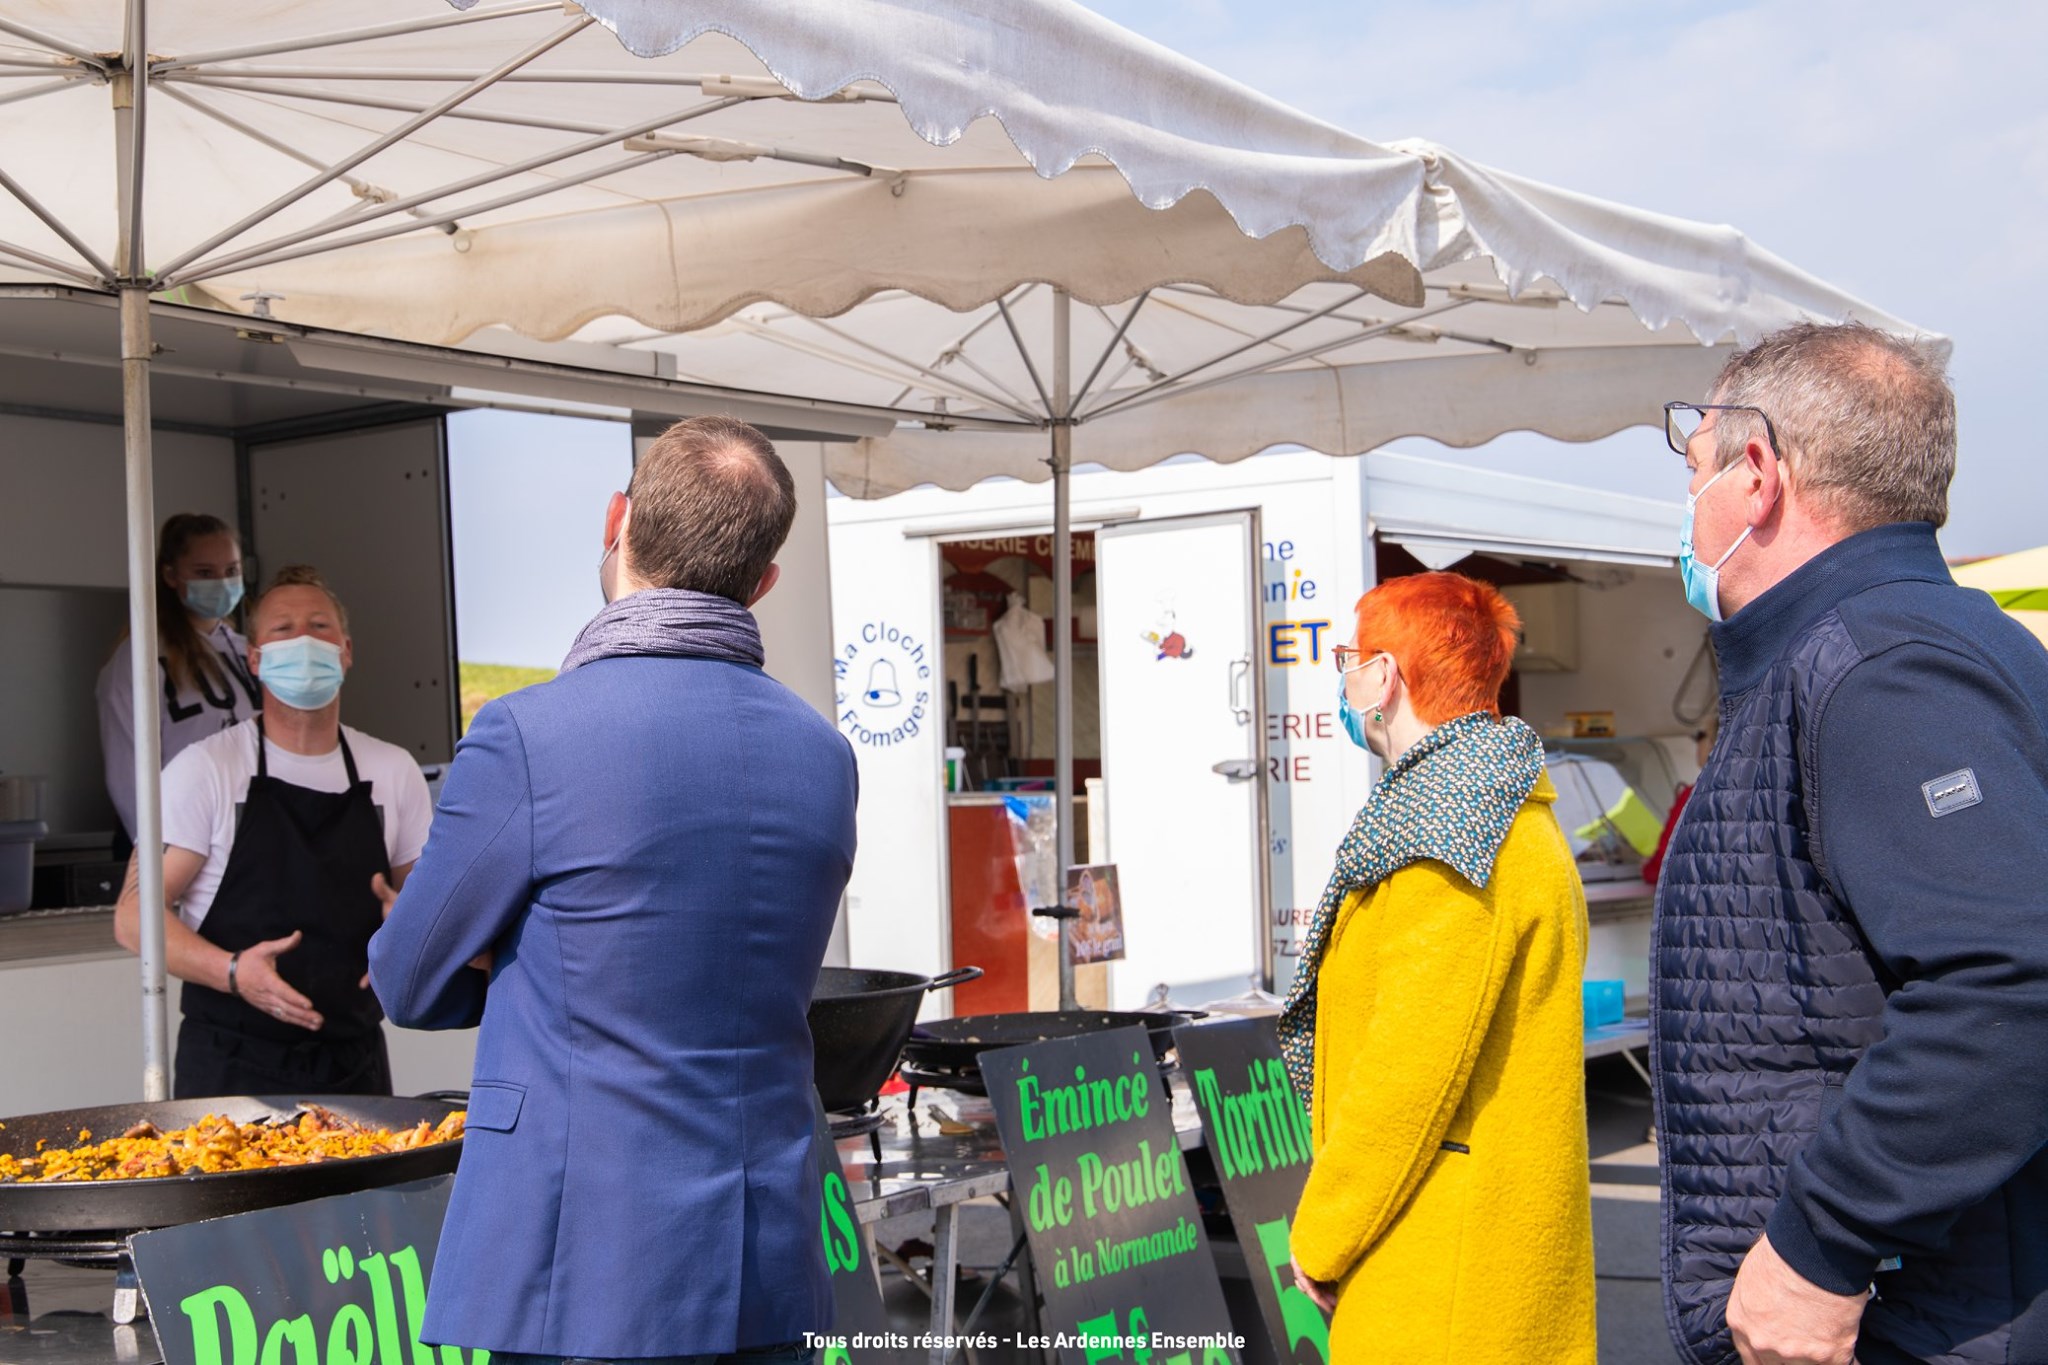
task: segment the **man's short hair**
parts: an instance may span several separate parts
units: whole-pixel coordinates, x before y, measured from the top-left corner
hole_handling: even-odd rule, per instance
[[[1753,406],[1769,416],[1798,489],[1837,530],[1847,535],[1888,523],[1923,521],[1944,525],[1957,448],[1955,401],[1938,347],[1854,322],[1829,325],[1802,322],[1773,333],[1728,359],[1714,385],[1712,401]],[[1748,440],[1764,432],[1753,414],[1723,411],[1716,420],[1718,465],[1731,464]]]
[[[279,568],[250,611],[248,621],[251,631],[255,631],[257,614],[261,611],[263,601],[280,588],[301,586],[316,588],[328,598],[344,634],[349,632],[348,612],[345,606],[315,567],[307,564],[289,564]]]
[[[634,574],[654,586],[690,590],[722,596],[746,605],[789,534],[796,510],[795,481],[767,438],[753,426],[730,417],[708,416],[679,421],[655,439],[635,469],[626,491],[632,505],[627,537]]]

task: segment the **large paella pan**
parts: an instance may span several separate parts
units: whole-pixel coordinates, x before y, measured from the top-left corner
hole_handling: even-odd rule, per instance
[[[132,1232],[352,1192],[453,1172],[460,1158],[459,1135],[425,1144],[378,1150],[395,1144],[376,1142],[354,1144],[363,1154],[276,1165],[135,1178],[0,1180],[0,1231],[15,1233]],[[81,1146],[81,1132],[103,1140],[137,1130],[167,1132],[189,1128],[214,1114],[236,1125],[297,1123],[312,1105],[344,1124],[409,1136],[423,1123],[437,1129],[463,1104],[448,1098],[313,1097],[247,1096],[123,1104],[0,1119],[0,1155],[29,1162],[41,1152]]]

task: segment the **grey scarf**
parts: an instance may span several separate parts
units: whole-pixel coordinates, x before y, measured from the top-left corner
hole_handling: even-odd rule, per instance
[[[646,656],[714,659],[760,667],[765,657],[756,620],[748,609],[725,597],[682,589],[644,589],[611,601],[579,633],[561,667],[563,673],[603,658]]]

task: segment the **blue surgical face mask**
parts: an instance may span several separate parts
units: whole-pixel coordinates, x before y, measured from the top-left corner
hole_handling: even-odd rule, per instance
[[[1366,738],[1364,717],[1350,701],[1344,679],[1340,677],[1338,714],[1343,727],[1353,743],[1362,749],[1370,749]]]
[[[318,710],[334,700],[343,684],[342,650],[336,644],[310,636],[302,635],[284,640],[264,643],[260,649],[258,670],[261,683],[277,700],[294,709]]]
[[[1375,655],[1340,675],[1338,716],[1346,732],[1354,744],[1368,752],[1372,752],[1365,729],[1366,722],[1365,717],[1350,701],[1347,684],[1348,673],[1363,668],[1379,657]]]
[[[1705,492],[1736,466],[1732,464],[1722,468],[1696,493],[1688,493],[1684,520],[1681,528],[1678,561],[1688,603],[1715,623],[1723,621],[1719,597],[1719,574],[1721,569],[1753,532],[1754,526],[1748,526],[1723,555],[1712,565],[1701,564],[1695,557],[1693,542],[1694,522],[1697,503]]]
[[[194,579],[187,582],[183,587],[182,600],[189,611],[203,618],[216,620],[231,614],[244,597],[243,579],[238,575],[216,579]]]

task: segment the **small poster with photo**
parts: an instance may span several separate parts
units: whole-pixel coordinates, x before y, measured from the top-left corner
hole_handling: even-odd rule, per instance
[[[1074,921],[1074,959],[1077,964],[1122,960],[1126,954],[1117,870],[1114,864],[1095,864],[1067,868],[1063,904],[1077,912]]]

